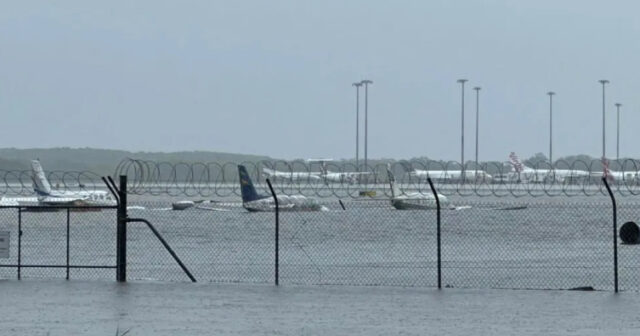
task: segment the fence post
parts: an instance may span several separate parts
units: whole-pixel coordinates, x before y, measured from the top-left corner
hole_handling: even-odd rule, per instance
[[[441,207],[438,194],[429,176],[427,180],[429,184],[436,201],[437,219],[437,277],[438,289],[442,289],[441,280]]]
[[[617,240],[617,207],[615,197],[606,179],[606,177],[602,177],[602,180],[605,186],[612,201],[613,211],[613,236],[614,270],[614,289],[617,294],[618,291],[618,263]]]
[[[279,284],[279,205],[277,197],[275,192],[269,179],[265,179],[268,185],[274,200],[275,204],[275,285],[278,286]]]
[[[119,199],[117,213],[117,236],[116,249],[117,247],[116,256],[116,276],[118,282],[126,282],[126,272],[127,254],[126,243],[127,237],[126,233],[127,211],[127,176],[121,174],[120,179],[120,183],[118,191]]]
[[[66,211],[66,280],[70,280],[70,208],[67,208]]]
[[[21,280],[21,257],[22,237],[22,208],[18,208],[18,255],[17,257],[18,261],[17,272],[17,276],[18,280]]]

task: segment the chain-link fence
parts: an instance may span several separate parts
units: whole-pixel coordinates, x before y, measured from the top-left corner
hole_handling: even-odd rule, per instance
[[[143,217],[150,221],[166,240],[198,281],[235,282],[269,282],[273,280],[274,249],[274,213],[249,213],[240,208],[235,207],[225,208],[224,211],[208,210],[198,207],[180,211],[174,211],[165,203],[145,202],[138,204],[142,207],[129,210],[129,217]],[[171,257],[168,252],[146,226],[140,223],[127,223],[127,257],[128,267],[127,271],[129,279],[180,280],[190,280]]]
[[[0,207],[0,234],[7,239],[8,245],[4,255],[0,256],[0,278],[50,278],[83,279],[115,279],[116,227],[116,211],[114,207],[96,207],[34,206],[24,207],[12,206],[10,207]]]
[[[603,290],[614,290],[614,244],[617,244],[619,281],[620,290],[640,290],[640,245],[622,244],[617,232],[613,232],[613,208],[610,199],[601,199],[586,202],[550,201],[529,203],[481,202],[469,203],[470,208],[460,211],[444,211],[442,219],[442,238],[443,285],[453,287],[547,289],[593,288]],[[640,206],[636,202],[617,206],[618,230],[622,223],[640,221]]]
[[[620,290],[640,291],[640,245],[626,244],[621,244],[621,239],[617,238],[618,248],[617,250],[619,263],[618,266]],[[617,216],[618,228],[621,229],[624,224],[629,222],[640,223],[640,205],[632,203],[623,203],[617,205]],[[609,219],[611,224],[611,217]]]
[[[442,237],[443,286],[451,287],[549,289],[567,289],[581,287],[592,287],[598,289],[613,289],[612,206],[604,202],[592,203],[536,203],[527,205],[512,203],[470,203],[470,208],[459,211],[444,211],[442,218]]]
[[[507,202],[461,201],[441,212],[441,238],[442,286],[447,287],[545,289],[564,289],[591,287],[600,290],[614,289],[612,210],[611,201],[601,198],[590,202],[572,203],[562,201],[525,203],[520,200]],[[322,203],[326,211],[281,211],[279,215],[279,279],[281,283],[407,286],[437,286],[437,219],[435,210],[396,210],[386,201],[336,201]],[[248,282],[273,282],[275,274],[275,217],[273,212],[248,212],[239,207],[218,208],[196,207],[182,211],[172,211],[161,203],[140,203],[144,205],[135,216],[144,216],[156,226],[199,281]],[[146,228],[129,226],[129,278],[136,279],[189,280]],[[640,246],[619,244],[620,285],[621,290],[638,290]],[[640,207],[631,204],[618,206],[619,223],[638,220]]]
[[[435,246],[435,218],[432,211],[392,211],[388,201],[344,201],[345,210],[337,201],[321,203],[325,211],[281,212],[279,231],[279,272],[281,282],[300,284],[327,284],[425,286],[432,285],[436,274],[435,263],[436,259],[431,247]],[[254,282],[274,282],[275,238],[274,212],[248,212],[240,207],[219,208],[197,207],[182,211],[171,211],[165,204],[145,202],[139,210],[129,210],[129,216],[146,217],[161,233],[199,281]],[[128,224],[128,274],[131,279],[188,280],[185,275],[146,228]]]
[[[438,286],[437,210],[397,210],[386,200],[335,200],[322,203],[323,211],[280,211],[277,234],[274,212],[249,212],[237,204],[201,203],[182,211],[171,210],[171,202],[137,201],[129,203],[128,215],[150,221],[199,282],[250,282],[273,283],[275,279],[277,235],[279,281],[283,284],[315,284],[413,286]],[[457,199],[441,211],[441,278],[443,287],[542,289],[564,289],[591,287],[600,290],[612,290],[614,285],[612,206],[610,200],[600,197],[581,202],[557,199],[496,201]],[[0,233],[9,232],[9,257],[0,259],[0,277],[48,278],[93,279],[114,279],[116,258],[116,210],[111,208],[90,211],[68,208],[52,212],[36,212],[23,207],[0,207]],[[145,224],[130,222],[127,226],[127,277],[133,280],[190,281],[187,276]],[[619,282],[621,290],[640,290],[640,245],[625,245],[616,237],[619,259]],[[640,219],[640,204],[628,202],[618,205],[618,225]]]

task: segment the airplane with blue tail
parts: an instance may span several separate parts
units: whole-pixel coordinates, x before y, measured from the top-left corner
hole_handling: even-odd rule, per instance
[[[275,201],[273,197],[268,195],[262,195],[257,192],[249,175],[245,166],[238,164],[239,179],[241,190],[241,194],[244,208],[250,212],[267,211],[275,211]],[[303,195],[277,195],[279,210],[284,211],[325,211],[329,209],[318,203],[316,199],[307,197]]]

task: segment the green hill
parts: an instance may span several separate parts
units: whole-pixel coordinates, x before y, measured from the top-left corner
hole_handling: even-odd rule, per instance
[[[253,162],[272,159],[266,156],[200,151],[187,151],[166,153],[162,152],[132,152],[120,150],[85,148],[36,148],[30,149],[0,148],[0,170],[27,170],[30,166],[29,162],[33,159],[40,159],[46,171],[90,171],[100,175],[111,175],[120,161],[126,158],[131,158],[161,162]]]

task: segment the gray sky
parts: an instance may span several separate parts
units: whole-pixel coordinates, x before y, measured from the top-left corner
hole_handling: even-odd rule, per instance
[[[0,147],[92,147],[158,151],[203,150],[264,154],[280,158],[317,157],[352,158],[355,154],[355,90],[350,83],[367,77],[375,81],[369,92],[369,157],[406,158],[416,156],[458,160],[460,151],[460,88],[455,79],[469,78],[466,100],[466,159],[474,158],[475,93],[470,88],[481,85],[480,159],[504,160],[511,150],[525,157],[537,152],[548,153],[548,90],[554,90],[554,156],[582,153],[599,156],[601,151],[601,77],[612,81],[607,90],[607,155],[615,157],[615,102],[622,102],[621,155],[640,157],[635,125],[640,125],[638,94],[640,47],[640,1],[450,1],[289,1],[62,1],[3,1],[0,17]]]

